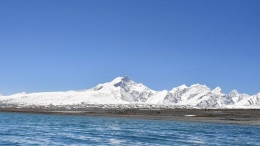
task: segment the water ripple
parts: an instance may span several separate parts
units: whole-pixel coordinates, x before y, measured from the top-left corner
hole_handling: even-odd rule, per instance
[[[260,135],[258,134],[260,130],[260,126],[246,126],[240,125],[218,124],[187,122],[182,122],[132,119],[116,118],[88,117],[82,116],[41,115],[32,114],[0,113],[0,145],[78,145],[126,145],[153,145],[157,146],[162,145],[260,145]]]

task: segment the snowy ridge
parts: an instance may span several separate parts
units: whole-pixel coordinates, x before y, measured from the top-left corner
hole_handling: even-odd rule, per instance
[[[137,83],[131,80],[127,77],[118,77],[111,81],[106,83],[100,84],[88,90],[60,92],[25,93],[25,92],[15,94],[7,96],[0,95],[0,106],[41,106],[45,107],[56,106],[62,106],[75,105],[79,106],[90,105],[100,105],[108,107],[115,107],[126,106],[138,108],[141,107],[153,107],[153,105],[161,107],[171,107],[173,106],[187,108],[187,107],[194,108],[260,108],[260,93],[251,96],[246,94],[239,94],[236,90],[232,90],[229,94],[222,93],[221,88],[217,87],[212,90],[205,85],[196,84],[189,86],[183,85],[176,87],[169,91],[165,90],[161,91],[155,91],[147,87],[140,83]]]

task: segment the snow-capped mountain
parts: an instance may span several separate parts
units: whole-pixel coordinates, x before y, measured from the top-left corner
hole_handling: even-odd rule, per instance
[[[131,80],[126,76],[127,77],[120,77],[116,78],[112,81],[107,83],[97,85],[97,86],[89,90],[90,91],[105,92],[109,91],[117,97],[117,99],[129,102],[144,102],[150,97],[155,94],[155,91],[152,90],[140,83],[138,84]]]
[[[234,102],[240,102],[241,100],[246,98],[250,96],[246,94],[239,94],[237,90],[233,90],[228,94],[229,98],[230,96]]]
[[[256,106],[260,107],[260,93],[257,94],[252,96],[247,96],[247,98],[244,98],[240,100],[237,104],[239,105],[248,106]]]
[[[233,104],[234,103],[231,97],[227,96],[221,92],[221,90],[218,86],[215,90],[211,90],[205,85],[195,84],[189,87],[185,85],[180,86],[169,91],[166,90],[159,92],[155,95],[149,99],[148,98],[147,103],[158,104],[172,104],[185,105],[189,105],[193,107],[221,107],[225,105]]]
[[[118,77],[110,82],[100,84],[90,89],[78,91],[56,92],[30,93],[28,94],[24,92],[8,96],[0,96],[0,105],[34,106],[49,106],[51,105],[56,106],[89,104],[102,105],[110,104],[119,105],[130,105],[134,104],[151,105],[157,105],[166,106],[170,105],[185,106],[200,108],[260,108],[260,93],[252,96],[245,94],[241,94],[234,90],[227,94],[222,93],[221,88],[217,87],[212,90],[205,85],[196,84],[189,86],[183,85],[176,87],[169,91],[165,90],[161,91],[155,91],[147,87],[140,83],[137,83],[131,80],[127,77]]]

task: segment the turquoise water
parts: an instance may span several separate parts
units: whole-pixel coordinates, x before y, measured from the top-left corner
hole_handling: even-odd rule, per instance
[[[32,114],[0,113],[0,145],[78,145],[150,145],[213,145],[260,145],[260,126],[245,126],[241,125],[219,124],[188,122],[181,122],[157,120],[144,120],[138,119],[116,118],[95,117],[81,116],[72,116],[52,115]]]

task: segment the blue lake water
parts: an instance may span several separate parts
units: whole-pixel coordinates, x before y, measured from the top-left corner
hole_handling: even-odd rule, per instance
[[[260,145],[260,126],[252,126],[223,124],[202,123],[194,122],[180,122],[174,121],[152,120],[133,119],[123,118],[89,117],[87,116],[70,116],[54,115],[32,114],[6,113],[0,113],[0,145],[78,145],[148,145],[196,145]]]

